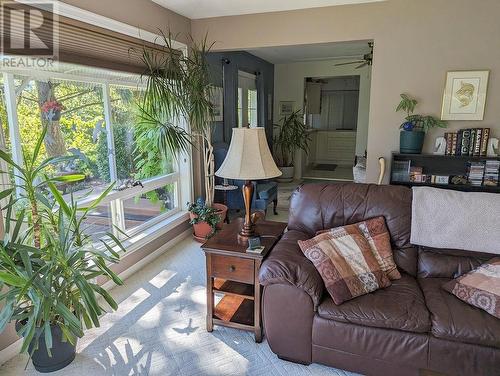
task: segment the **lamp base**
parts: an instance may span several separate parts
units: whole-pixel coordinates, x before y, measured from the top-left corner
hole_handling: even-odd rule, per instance
[[[238,240],[241,242],[248,242],[248,238],[255,236],[255,226],[252,220],[251,215],[251,204],[253,196],[254,187],[251,181],[247,180],[243,186],[242,191],[244,200],[245,210],[245,217],[243,226],[238,235]]]

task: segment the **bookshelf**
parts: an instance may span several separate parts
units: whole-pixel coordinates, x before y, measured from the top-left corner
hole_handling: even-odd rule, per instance
[[[443,184],[427,182],[416,182],[407,180],[399,172],[397,168],[398,162],[409,161],[411,167],[422,167],[423,174],[430,175],[455,176],[467,176],[468,166],[468,162],[479,162],[491,160],[496,161],[500,161],[500,156],[494,157],[462,156],[439,155],[429,154],[402,154],[394,151],[392,154],[390,180],[390,184],[395,185],[402,185],[410,187],[415,186],[430,186],[440,188],[464,191],[500,193],[500,186],[479,186],[468,184]]]

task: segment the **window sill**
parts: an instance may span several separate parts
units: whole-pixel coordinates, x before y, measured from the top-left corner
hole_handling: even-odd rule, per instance
[[[165,233],[173,229],[177,226],[190,219],[187,211],[180,211],[163,220],[149,227],[127,239],[121,242],[127,251],[126,253],[120,252],[123,255],[128,255],[136,251]]]

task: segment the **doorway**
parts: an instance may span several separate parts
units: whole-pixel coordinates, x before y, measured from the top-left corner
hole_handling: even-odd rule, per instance
[[[353,181],[353,168],[356,157],[356,143],[358,127],[360,88],[360,75],[355,75],[316,78],[316,77],[305,78],[304,103],[305,120],[311,130],[311,143],[303,177],[313,179],[324,179]]]

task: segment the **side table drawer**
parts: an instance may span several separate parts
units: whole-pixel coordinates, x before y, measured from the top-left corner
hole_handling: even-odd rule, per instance
[[[254,261],[250,259],[246,259],[229,256],[224,256],[211,254],[212,277],[227,279],[235,281],[253,284],[254,282]]]

